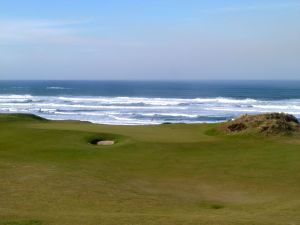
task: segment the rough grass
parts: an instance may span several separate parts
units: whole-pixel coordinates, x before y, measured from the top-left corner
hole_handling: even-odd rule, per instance
[[[153,126],[118,126],[98,125],[79,122],[47,121],[36,119],[24,120],[23,116],[12,119],[6,115],[0,115],[0,225],[158,225],[273,225],[300,224],[300,144],[298,135],[288,136],[266,136],[244,133],[233,135],[225,135],[217,131],[219,125],[211,124],[196,124],[192,125],[176,124]],[[103,137],[114,138],[118,143],[111,146],[96,146],[89,144],[90,139]]]
[[[281,134],[285,135],[288,134],[292,134],[300,131],[299,121],[292,115],[281,113],[266,113],[268,114],[250,115],[244,115],[236,119],[229,121],[225,123],[220,127],[225,131],[230,133],[245,132],[252,132],[265,134],[270,135]]]

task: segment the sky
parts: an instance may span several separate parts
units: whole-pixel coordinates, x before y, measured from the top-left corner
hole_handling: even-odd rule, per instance
[[[0,0],[0,79],[19,79],[24,80],[49,79],[60,80],[74,79],[85,80],[89,79],[106,80],[193,80],[236,79],[240,80],[259,79],[300,79],[300,0],[111,0],[53,0],[49,1],[33,0]]]

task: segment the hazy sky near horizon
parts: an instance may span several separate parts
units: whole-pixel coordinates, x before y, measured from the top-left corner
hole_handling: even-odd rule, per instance
[[[300,79],[300,0],[153,0],[149,1],[133,0],[53,0],[49,1],[31,0],[0,0],[0,79],[155,79],[294,79]]]

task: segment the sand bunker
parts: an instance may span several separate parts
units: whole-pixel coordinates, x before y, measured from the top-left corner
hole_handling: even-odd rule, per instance
[[[114,140],[110,140],[106,139],[94,138],[96,139],[92,139],[90,142],[90,144],[101,146],[99,145],[106,145],[104,146],[110,145],[114,145],[116,142]]]
[[[115,144],[115,141],[111,140],[100,140],[102,141],[97,141],[96,145],[111,145]]]

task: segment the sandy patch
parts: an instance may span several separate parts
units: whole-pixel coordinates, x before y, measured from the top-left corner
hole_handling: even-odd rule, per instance
[[[99,141],[98,140],[97,145],[111,145],[115,144],[115,141],[109,140],[101,140],[103,141]]]

